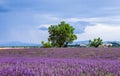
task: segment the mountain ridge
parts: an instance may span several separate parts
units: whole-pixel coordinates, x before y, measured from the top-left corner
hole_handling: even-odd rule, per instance
[[[12,42],[0,43],[0,46],[41,46],[41,44],[33,43],[26,43],[18,41],[13,41],[15,42]]]
[[[42,44],[32,43],[26,43],[18,41],[16,41],[12,42],[0,43],[0,46],[42,46]],[[76,41],[72,43],[68,43],[71,45],[81,44],[85,44],[88,45],[89,44],[89,40],[84,40],[86,41]],[[103,41],[103,43],[108,43],[115,42],[119,44],[120,44],[120,41]]]

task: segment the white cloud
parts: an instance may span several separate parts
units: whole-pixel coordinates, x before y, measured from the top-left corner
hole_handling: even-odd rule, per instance
[[[41,24],[38,28],[44,27],[47,28],[51,25],[53,24]]]
[[[107,40],[120,40],[120,26],[111,26],[113,25],[109,26],[111,25],[102,24],[98,24],[94,26],[88,26],[85,28],[85,32],[81,34],[77,34],[78,38],[78,40],[87,40],[95,38],[100,37],[104,40],[106,41]]]
[[[65,21],[70,22],[75,22],[82,21],[89,22],[93,24],[101,23],[112,24],[119,25],[120,23],[120,16],[110,16],[106,17],[98,17],[84,18],[68,18],[64,19]]]
[[[120,19],[119,21],[120,16],[113,16],[109,17],[103,17],[89,18],[65,18],[67,19],[57,18],[59,21],[60,19],[66,21],[68,23],[73,23],[81,21],[85,21],[90,23],[95,25],[93,26],[91,26],[89,25],[85,27],[84,33],[78,34],[77,33],[78,39],[79,40],[87,40],[92,39],[97,37],[101,37],[102,39],[106,41],[109,40],[120,40],[120,33],[119,35],[120,31],[120,24],[119,26]],[[48,28],[51,24],[44,24],[42,25],[38,26],[40,27],[44,27]],[[109,22],[118,22],[117,27],[115,23],[115,25],[113,25],[114,23],[109,24]],[[53,20],[54,22],[54,19]]]
[[[102,7],[101,10],[106,11],[106,10],[109,11],[119,10],[120,8],[119,6],[113,6],[115,7],[111,6],[112,7],[108,6],[110,7]]]
[[[63,20],[66,20],[64,21],[71,22],[77,22],[82,20],[78,18],[67,18]]]
[[[56,15],[46,14],[40,14],[36,13],[35,15],[34,13],[34,19],[39,22],[41,19],[41,22],[51,22],[54,23],[52,22],[56,23],[55,22],[60,20],[61,19],[55,16]]]

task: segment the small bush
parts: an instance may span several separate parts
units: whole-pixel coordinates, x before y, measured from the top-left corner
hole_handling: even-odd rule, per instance
[[[50,42],[46,42],[42,41],[41,43],[43,48],[50,48],[51,46]]]
[[[92,47],[97,47],[101,45],[103,44],[101,43],[103,43],[101,38],[99,37],[100,38],[96,38],[92,40],[89,40],[89,45]]]

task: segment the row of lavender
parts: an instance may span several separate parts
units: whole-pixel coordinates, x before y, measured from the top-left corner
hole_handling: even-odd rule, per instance
[[[0,76],[120,76],[120,61],[118,60],[93,60],[87,59],[89,60],[85,59],[81,60],[82,59],[60,59],[46,58],[42,58],[42,59],[38,57],[39,58],[20,58],[14,57],[16,58],[4,58],[0,59]]]
[[[67,58],[72,58],[87,59],[109,59],[113,60],[116,59],[120,60],[120,48],[38,48],[36,49],[8,49],[0,50],[0,58],[9,57],[37,57],[46,58],[44,57],[49,58],[64,58],[62,59]]]

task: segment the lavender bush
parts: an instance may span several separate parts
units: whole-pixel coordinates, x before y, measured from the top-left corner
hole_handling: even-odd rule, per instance
[[[87,60],[86,58],[86,60],[82,59],[84,60],[78,59],[61,59],[45,58],[40,59],[42,58],[3,58],[1,59],[0,60],[0,76],[120,76],[120,61],[118,60],[89,60],[91,59]]]
[[[70,50],[62,49],[62,51],[61,52],[58,48],[59,51],[52,50],[48,52],[48,50],[44,49],[45,51],[36,50],[32,51],[33,49],[29,51],[24,49],[24,51],[22,50],[6,50],[0,51],[1,56],[0,57],[0,76],[120,76],[120,62],[119,57],[118,54],[116,53],[118,51],[120,50],[113,50],[116,51],[115,53],[113,51],[109,51],[108,53],[106,50],[107,49],[92,49],[92,51],[88,52],[85,51],[87,50],[89,51],[88,49],[82,51],[81,50],[79,51],[85,53],[85,57],[81,56],[81,53],[79,53],[80,55],[79,57],[78,52],[77,50]],[[107,52],[111,57],[106,59],[106,57],[101,58],[101,56],[99,55],[107,56]],[[116,57],[118,57],[117,59],[113,59],[114,55]],[[38,55],[38,53],[40,54],[41,52],[41,55]],[[62,54],[62,56],[60,55],[58,54]],[[92,57],[89,57],[91,56],[92,53]],[[97,52],[94,51],[97,50]],[[69,53],[66,52],[70,51],[69,52]],[[110,53],[112,52],[114,53]],[[53,53],[53,57],[52,55]],[[88,55],[90,54],[90,56]],[[72,56],[73,54],[73,58]],[[64,55],[66,56],[63,56]]]

